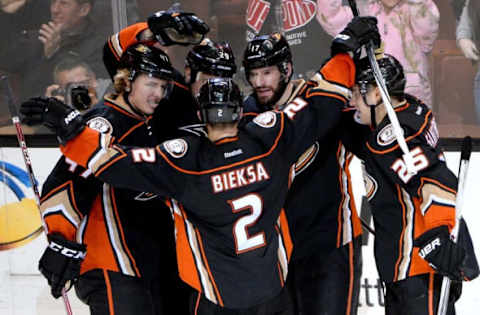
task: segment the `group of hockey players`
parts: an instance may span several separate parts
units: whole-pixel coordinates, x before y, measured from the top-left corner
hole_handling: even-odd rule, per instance
[[[361,270],[361,224],[354,202],[349,166],[355,154],[363,162],[367,196],[371,205],[375,229],[375,259],[380,278],[385,284],[385,314],[436,314],[444,275],[453,280],[447,314],[455,314],[454,304],[461,294],[461,282],[478,276],[478,267],[467,227],[462,220],[457,243],[449,238],[455,222],[456,177],[446,166],[441,150],[437,147],[438,133],[432,112],[422,101],[404,93],[405,77],[401,64],[392,56],[382,54],[380,37],[374,17],[355,17],[331,43],[331,56],[309,80],[292,80],[295,59],[283,34],[261,34],[247,43],[242,63],[252,93],[244,99],[233,77],[237,70],[232,50],[227,43],[217,43],[205,37],[210,28],[194,14],[170,10],[154,13],[146,23],[133,24],[110,37],[104,47],[104,62],[116,90],[83,114],[54,98],[32,98],[22,104],[23,122],[30,125],[43,124],[56,133],[63,154],[42,188],[41,212],[50,242],[38,265],[50,285],[52,295],[58,298],[73,285],[79,298],[89,306],[91,314],[142,315],[176,314],[212,315],[357,314]],[[368,59],[360,53],[366,45],[375,45],[379,65],[415,166],[415,173],[408,172]],[[184,76],[173,68],[164,47],[175,45],[193,45],[186,57]]]

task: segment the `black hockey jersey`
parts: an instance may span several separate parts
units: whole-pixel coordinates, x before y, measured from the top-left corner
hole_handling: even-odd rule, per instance
[[[43,186],[41,208],[43,217],[49,233],[60,233],[69,240],[87,244],[87,255],[81,266],[81,273],[98,268],[120,272],[126,275],[151,278],[162,274],[167,270],[174,272],[176,268],[172,218],[162,200],[153,193],[115,188],[96,179],[89,170],[78,165],[70,159],[62,157],[59,161]],[[120,95],[115,99],[105,98],[103,103],[97,105],[85,115],[88,126],[115,138],[114,143],[128,145],[152,146],[179,134],[172,125],[172,117],[181,117],[182,110],[177,111],[167,108],[156,112],[158,123],[153,123],[154,117],[140,115],[133,109],[124,96]],[[123,174],[128,179],[128,173]]]
[[[352,154],[347,151],[340,140],[341,131],[338,126],[330,131],[327,136],[317,140],[314,144],[303,153],[295,165],[295,178],[285,203],[285,209],[294,245],[292,260],[302,259],[311,255],[327,256],[335,249],[347,244],[362,233],[361,225],[356,209],[348,166],[353,158]],[[303,80],[294,80],[289,83],[284,94],[276,106],[276,110],[282,110],[288,101],[296,96],[307,83]],[[248,113],[259,113],[263,110],[252,93],[245,101],[244,111]],[[316,76],[307,84],[318,86],[320,78]]]
[[[369,127],[358,125],[349,118],[350,127],[345,127],[347,134],[345,141],[348,148],[364,162],[367,196],[371,205],[376,234],[375,239],[375,254],[377,267],[382,280],[388,282],[401,280],[407,277],[434,271],[418,254],[418,248],[413,246],[414,240],[426,231],[441,225],[447,225],[451,230],[455,219],[455,201],[457,182],[456,176],[447,168],[443,154],[437,145],[439,135],[431,109],[415,98],[408,96],[407,101],[394,109],[396,113],[409,149],[412,153],[416,171],[415,175],[408,172],[403,158],[403,154],[396,140],[389,118],[386,116],[373,132]]]
[[[149,191],[170,196],[172,206],[175,210],[178,264],[181,278],[212,302],[230,308],[246,308],[260,303],[278,294],[282,287],[287,274],[287,264],[292,248],[285,219],[280,216],[291,180],[294,163],[298,158],[317,138],[321,138],[339,121],[341,109],[347,101],[350,88],[354,81],[354,63],[348,55],[342,54],[332,59],[322,70],[325,81],[321,89],[312,86],[288,105],[282,113],[265,112],[240,128],[237,136],[222,139],[212,143],[208,138],[191,136],[168,141],[154,148],[137,148],[129,149],[119,146],[108,146],[112,138],[88,128],[62,148],[64,155],[87,167],[102,180],[120,186]],[[128,169],[128,177],[123,173]]]

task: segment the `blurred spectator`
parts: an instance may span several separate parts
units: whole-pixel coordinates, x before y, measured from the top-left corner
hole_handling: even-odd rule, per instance
[[[23,26],[37,26],[30,24],[29,19],[37,15],[38,2],[47,7],[47,2],[39,0],[26,0],[16,11],[19,19],[16,23],[8,27],[8,31],[4,31],[8,44],[0,53],[0,68],[21,75],[21,98],[24,99],[28,97],[42,94],[45,86],[48,82],[52,82],[52,74],[54,65],[64,58],[64,56],[73,52],[90,65],[98,77],[108,77],[102,62],[102,44],[105,40],[107,34],[99,30],[94,21],[91,20],[89,15],[93,6],[94,0],[50,0],[50,22],[46,17],[39,28],[27,28]],[[18,12],[23,12],[21,16]]]
[[[382,39],[385,43],[385,52],[394,56],[400,61],[404,68],[407,81],[405,92],[413,95],[423,100],[427,105],[432,106],[432,90],[430,80],[428,54],[432,51],[434,43],[437,37],[439,28],[439,11],[433,0],[362,0],[357,2],[360,15],[366,15],[375,16],[378,20],[378,26]],[[350,7],[342,4],[342,0],[317,0],[318,7],[317,19],[326,31],[333,36],[337,35],[353,17]]]
[[[480,123],[480,81],[479,50],[478,51],[480,36],[480,4],[478,0],[467,0],[458,23],[456,32],[457,44],[465,56],[472,61],[473,66],[477,67],[477,71],[474,82],[474,89],[475,107],[477,118],[477,122]]]
[[[96,76],[89,65],[78,58],[74,56],[68,56],[55,65],[53,72],[54,83],[46,88],[45,95],[47,97],[51,97],[53,96],[73,106],[71,98],[72,88],[77,87],[84,87],[88,92],[88,96],[92,105],[95,104],[102,98],[110,83],[110,80],[106,79],[101,79],[97,80]]]
[[[325,32],[315,19],[316,12],[320,9],[314,1],[306,0],[249,0],[248,4],[246,20],[247,26],[247,41],[260,34],[268,34],[274,32],[281,32],[286,38],[291,48],[293,57],[294,71],[296,76],[309,78],[314,72],[324,59],[330,56],[330,43],[332,38]],[[348,21],[346,21],[343,26],[338,28],[338,32],[342,30]]]

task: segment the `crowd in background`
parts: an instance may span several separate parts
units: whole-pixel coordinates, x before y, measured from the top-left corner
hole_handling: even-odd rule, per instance
[[[436,0],[356,0],[361,15],[376,15],[386,52],[396,56],[403,64],[407,77],[407,91],[423,100],[435,110],[443,136],[459,137],[465,134],[480,135],[480,73],[478,65],[478,52],[479,6],[478,1],[452,0],[448,3]],[[111,0],[1,0],[0,5],[0,25],[5,32],[0,41],[0,72],[9,74],[16,93],[20,101],[35,95],[51,96],[52,92],[65,96],[67,84],[81,81],[76,80],[59,84],[54,70],[72,58],[89,66],[88,79],[83,82],[91,95],[95,91],[99,100],[107,88],[108,77],[102,62],[103,44],[108,35],[114,33]],[[294,54],[295,77],[309,77],[329,54],[329,42],[353,17],[347,1],[337,0],[233,0],[223,1],[215,0],[203,1],[181,0],[182,10],[194,12],[205,20],[211,29],[209,37],[218,41],[226,40],[231,44],[240,70],[235,79],[244,88],[248,88],[239,61],[247,41],[257,35],[277,31],[284,33]],[[157,1],[148,0],[126,0],[127,24],[144,20],[149,13],[159,10]],[[177,53],[171,54],[173,64],[182,72],[184,59],[176,56],[184,56],[187,48],[179,47]],[[177,1],[169,0],[161,5],[166,8]],[[8,116],[7,110],[1,106],[0,116]]]

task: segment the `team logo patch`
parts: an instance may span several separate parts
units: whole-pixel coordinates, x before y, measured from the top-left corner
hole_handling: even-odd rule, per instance
[[[106,119],[102,117],[96,117],[91,119],[87,122],[87,126],[101,133],[106,134],[111,134],[113,130],[113,128],[110,122]]]
[[[274,126],[276,122],[276,116],[274,112],[270,111],[262,113],[260,115],[256,116],[253,120],[253,122],[262,127],[266,128],[270,128]]]
[[[166,149],[169,154],[175,158],[179,158],[183,157],[186,153],[188,148],[188,145],[186,141],[182,139],[173,139],[175,140],[170,140],[165,142],[164,144],[164,148]]]
[[[396,137],[394,133],[393,126],[390,124],[386,126],[377,134],[377,143],[382,146],[387,146],[394,142],[396,139]],[[401,129],[402,134],[405,133]]]

